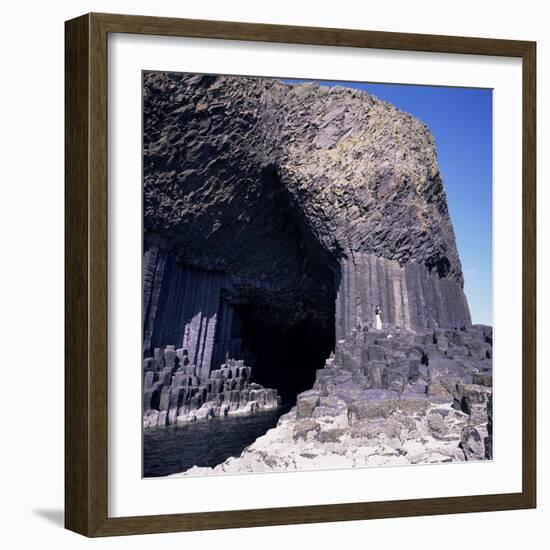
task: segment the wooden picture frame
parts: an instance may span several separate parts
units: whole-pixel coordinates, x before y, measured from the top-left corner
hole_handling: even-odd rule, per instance
[[[384,518],[534,508],[536,504],[536,145],[536,46],[535,42],[257,24],[103,14],[88,14],[66,22],[65,32],[66,120],[65,149],[66,322],[65,389],[65,527],[87,536],[103,536]],[[120,33],[337,46],[512,57],[521,58],[523,74],[523,179],[522,183],[523,205],[523,363],[522,368],[523,478],[522,491],[518,493],[309,506],[131,517],[108,517],[108,490],[107,329],[108,323],[107,292],[108,288],[107,237],[107,38],[109,33]]]

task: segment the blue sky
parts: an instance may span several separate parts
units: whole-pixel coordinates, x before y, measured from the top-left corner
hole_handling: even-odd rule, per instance
[[[474,323],[492,324],[492,90],[482,89],[389,84],[318,81],[322,85],[330,86],[339,85],[366,91],[388,102],[422,120],[434,134],[439,165],[444,180],[447,199],[465,279],[465,289]],[[293,79],[284,82],[299,82]]]

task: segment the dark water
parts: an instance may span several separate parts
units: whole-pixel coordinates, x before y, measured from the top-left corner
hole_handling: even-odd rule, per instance
[[[279,417],[289,411],[291,407],[284,405],[274,410],[259,412],[250,416],[237,416],[193,422],[185,425],[146,429],[143,436],[144,458],[144,477],[164,476],[185,471],[194,466],[216,466],[232,456],[237,456],[258,438],[276,425]]]

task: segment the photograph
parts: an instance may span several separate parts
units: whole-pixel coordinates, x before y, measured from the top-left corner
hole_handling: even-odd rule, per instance
[[[143,478],[263,473],[485,461],[493,461],[493,89],[212,74],[194,74],[146,70],[142,71],[142,206]]]

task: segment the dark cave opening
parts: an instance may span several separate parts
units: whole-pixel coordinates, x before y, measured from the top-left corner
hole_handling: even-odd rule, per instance
[[[266,387],[276,388],[282,399],[282,404],[295,404],[297,394],[312,388],[314,383],[316,370],[323,368],[326,359],[335,348],[335,336],[333,324],[323,323],[308,316],[290,325],[272,324],[269,319],[256,314],[254,306],[246,305],[237,307],[241,321],[243,350],[252,362],[252,380]]]
[[[312,388],[316,370],[323,368],[325,361],[335,348],[335,304],[340,275],[339,263],[333,252],[328,251],[305,219],[302,208],[283,183],[276,167],[267,165],[261,178],[264,199],[260,199],[250,219],[252,224],[247,231],[247,250],[251,251],[246,265],[263,269],[258,274],[262,280],[274,282],[281,287],[279,291],[268,290],[253,283],[247,288],[240,288],[233,301],[236,336],[240,339],[244,359],[252,368],[252,379],[263,386],[277,390],[284,404],[295,404],[297,394]]]

